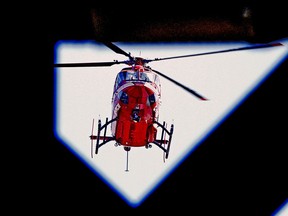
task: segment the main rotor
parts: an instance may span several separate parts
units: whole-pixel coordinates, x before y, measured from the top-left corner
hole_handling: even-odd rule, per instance
[[[193,57],[207,55],[223,53],[239,51],[257,49],[269,48],[273,47],[282,46],[283,44],[276,42],[261,44],[255,44],[248,46],[241,47],[229,49],[207,52],[192,54],[176,56],[161,58],[147,59],[140,57],[136,57],[132,56],[130,52],[129,53],[123,50],[111,42],[102,41],[100,42],[109,48],[116,53],[128,57],[128,60],[124,61],[120,61],[116,60],[108,62],[101,62],[79,63],[58,63],[53,65],[56,67],[100,67],[111,66],[117,64],[124,64],[132,66],[137,65],[146,66],[150,62],[155,61],[172,60],[170,59],[182,58]],[[153,69],[149,67],[149,69],[161,76],[165,78],[184,90],[201,100],[207,100],[206,98],[190,88],[184,85],[168,76],[161,72]]]

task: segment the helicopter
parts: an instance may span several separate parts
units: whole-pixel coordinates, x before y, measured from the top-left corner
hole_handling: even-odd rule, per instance
[[[276,42],[261,44],[254,44],[249,46],[192,54],[159,58],[149,59],[132,56],[130,52],[126,52],[114,43],[107,41],[100,42],[116,53],[122,55],[126,56],[129,60],[121,61],[116,60],[108,62],[66,63],[57,63],[53,65],[56,67],[107,67],[118,64],[123,64],[128,65],[120,70],[116,76],[113,89],[112,102],[112,113],[110,121],[107,117],[103,125],[101,119],[98,120],[97,134],[94,134],[94,118],[92,121],[92,131],[89,137],[91,142],[91,157],[99,152],[99,148],[112,141],[115,142],[115,146],[122,146],[127,153],[127,162],[128,160],[128,152],[133,148],[144,147],[148,149],[155,145],[163,151],[164,159],[168,159],[171,144],[174,131],[174,124],[171,124],[169,129],[166,122],[159,123],[159,111],[161,103],[161,88],[160,77],[163,77],[194,96],[200,100],[207,101],[208,99],[194,90],[184,85],[161,72],[152,68],[147,64],[153,61],[161,61],[179,58],[183,58],[237,51],[282,46],[283,44]],[[107,136],[107,130],[109,126],[111,130],[111,135]],[[128,171],[128,161],[125,169]],[[94,142],[96,142],[95,152],[94,150]]]

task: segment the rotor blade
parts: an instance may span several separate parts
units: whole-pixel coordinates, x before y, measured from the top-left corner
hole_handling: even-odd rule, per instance
[[[187,91],[197,97],[202,100],[207,100],[207,99],[199,94],[195,91],[187,87],[175,80],[171,78],[160,72],[153,69],[151,69],[151,70],[165,78],[177,85],[183,89]]]
[[[103,41],[101,42],[115,52],[119,54],[125,55],[126,56],[130,58],[130,59],[132,58],[130,53],[128,53],[123,50],[114,44],[110,42]]]
[[[120,61],[122,62],[116,61],[112,61],[114,62],[98,62],[82,63],[62,63],[54,64],[54,67],[96,67],[107,66],[111,66],[115,64],[127,63],[124,61]]]
[[[156,58],[152,60],[148,60],[148,62],[155,61],[166,60],[180,58],[191,57],[204,55],[215,54],[229,52],[238,51],[254,49],[267,48],[278,46],[282,46],[284,44],[278,43],[269,43],[267,44],[263,44],[251,46],[242,47],[238,48],[228,49],[215,51],[199,53],[186,55],[176,56],[161,58]]]

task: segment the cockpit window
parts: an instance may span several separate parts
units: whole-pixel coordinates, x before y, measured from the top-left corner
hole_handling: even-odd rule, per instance
[[[131,71],[122,71],[120,72],[119,72],[116,78],[115,87],[115,89],[117,89],[119,84],[123,81],[139,81],[150,82],[155,83],[158,87],[159,85],[159,79],[158,75],[153,73],[144,71],[145,72]]]

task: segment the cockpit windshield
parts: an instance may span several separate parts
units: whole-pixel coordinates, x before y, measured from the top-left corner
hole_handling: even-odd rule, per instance
[[[120,83],[122,80],[130,81],[129,80],[137,81],[138,80],[140,81],[155,82],[155,74],[144,72],[127,71],[123,71],[118,74],[119,79]]]
[[[119,72],[116,78],[115,87],[116,88],[118,88],[118,85],[121,84],[122,81],[133,81],[148,82],[155,83],[158,87],[159,85],[159,79],[158,75],[149,71],[145,71],[143,72],[127,70],[128,71],[123,71]]]

